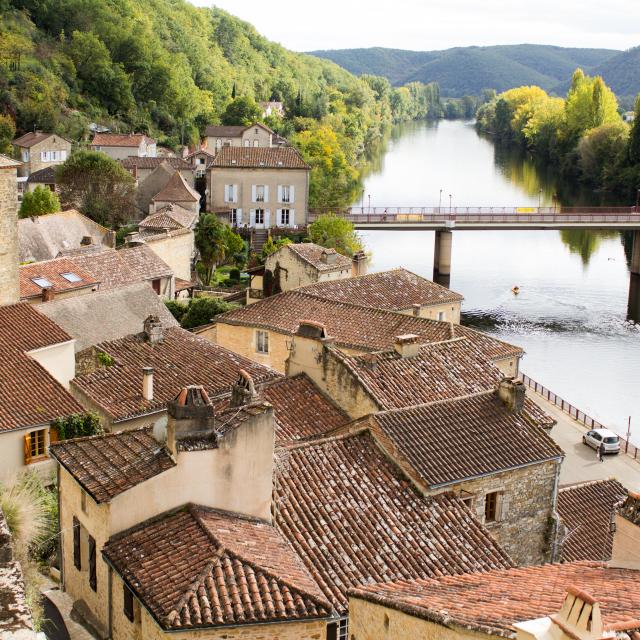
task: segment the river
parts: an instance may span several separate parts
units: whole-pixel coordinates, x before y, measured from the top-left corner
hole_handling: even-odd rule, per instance
[[[464,295],[463,323],[525,348],[522,371],[623,436],[631,415],[632,441],[640,445],[640,351],[640,326],[627,320],[629,272],[621,234],[574,231],[454,231],[450,288]],[[560,185],[554,183],[553,177],[537,169],[533,162],[520,154],[503,152],[474,130],[473,123],[460,121],[410,123],[394,131],[383,153],[373,163],[358,205],[385,206],[437,206],[441,197],[442,206],[526,206],[551,205]],[[371,256],[370,272],[402,266],[428,278],[432,278],[434,233],[427,231],[368,231],[360,233]],[[521,288],[517,297],[510,291],[515,284]]]

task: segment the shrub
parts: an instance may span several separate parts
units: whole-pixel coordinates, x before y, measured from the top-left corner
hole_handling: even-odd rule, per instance
[[[177,321],[180,322],[188,310],[188,304],[184,303],[174,300],[168,300],[170,301],[165,301],[165,305],[170,312]]]
[[[232,268],[229,272],[229,279],[232,280],[239,281],[241,273],[239,269],[237,268]]]
[[[214,317],[235,307],[217,298],[201,297],[192,300],[189,305],[188,310],[181,320],[181,326],[185,329],[189,329],[204,325],[209,324]]]
[[[99,418],[95,413],[89,412],[84,413],[79,413],[54,420],[51,425],[53,429],[57,430],[59,439],[64,440],[79,437],[103,434],[103,430]]]

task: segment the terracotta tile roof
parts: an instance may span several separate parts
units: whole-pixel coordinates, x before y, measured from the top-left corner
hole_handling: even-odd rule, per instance
[[[337,349],[332,349],[333,353],[361,384],[380,409],[387,410],[459,397],[483,391],[493,390],[503,377],[501,371],[481,354],[468,338],[460,338],[449,341],[423,345],[416,356],[403,358],[394,350],[361,355],[347,355]]]
[[[164,162],[166,162],[172,167],[179,170],[193,170],[194,167],[183,158],[175,157],[146,157],[131,156],[120,160],[120,162],[124,168],[130,170],[135,168],[145,170],[152,170],[154,169]]]
[[[330,606],[305,568],[286,541],[273,526],[261,521],[194,506],[189,506],[184,509],[164,515],[113,537],[105,546],[103,554],[152,614],[163,629],[171,630],[299,620],[330,617]]]
[[[34,263],[21,266],[19,271],[20,289],[20,295],[21,299],[41,297],[43,288],[52,289],[55,293],[95,287],[99,284],[99,280],[91,274],[77,265],[75,259],[64,257],[48,261]],[[49,282],[51,286],[36,283],[33,279],[42,279]],[[66,278],[61,274],[68,274],[71,280]]]
[[[306,163],[298,151],[292,147],[224,147],[219,150],[211,164],[212,168],[252,168],[275,169],[296,169],[309,170],[310,166]]]
[[[493,391],[472,396],[378,413],[362,420],[362,424],[371,424],[374,432],[382,432],[382,441],[390,441],[392,447],[420,477],[428,487],[434,488],[468,479],[554,459],[564,458],[563,452],[532,417],[526,408],[518,414],[511,413]]]
[[[82,269],[100,278],[100,290],[111,289],[138,282],[173,276],[171,268],[149,247],[143,244],[117,250],[109,249],[96,253],[92,253],[73,257],[73,261]]]
[[[640,526],[640,494],[635,492],[629,491],[624,504],[618,509],[618,514],[625,519],[636,526]]]
[[[96,133],[91,143],[92,146],[130,147],[138,147],[144,139],[149,144],[156,144],[155,140],[143,134],[126,134],[104,133]]]
[[[5,431],[49,424],[53,419],[84,411],[78,402],[37,362],[26,354],[26,352],[69,341],[72,337],[28,303],[0,306],[0,387],[2,391],[2,402],[0,402],[0,431]]]
[[[160,473],[176,465],[165,448],[160,446],[153,436],[150,427],[135,430],[67,440],[52,444],[50,448],[51,453],[97,503],[108,502],[118,495]]]
[[[362,586],[352,591],[353,596],[395,608],[408,614],[449,626],[454,625],[492,635],[510,638],[516,638],[514,623],[550,616],[558,612],[562,606],[568,587],[576,587],[590,594],[600,605],[605,630],[615,627],[618,631],[639,628],[640,592],[637,587],[640,576],[640,571],[610,568],[598,563],[576,562],[565,564],[551,564],[466,575],[424,580],[402,581]]]
[[[585,560],[606,561],[611,559],[613,539],[613,535],[610,531],[610,519],[616,505],[625,499],[627,492],[624,486],[614,479],[583,483],[561,488],[558,494],[557,510],[567,531],[562,547],[562,558],[566,561]]]
[[[30,174],[27,180],[28,183],[45,184],[56,184],[55,167],[51,166],[41,169]]]
[[[190,229],[194,227],[198,219],[199,215],[174,203],[170,203],[143,219],[139,224],[139,228],[143,229],[147,228],[152,229],[172,229],[185,228]]]
[[[435,576],[510,567],[511,561],[466,507],[449,493],[426,499],[420,495],[400,471],[382,452],[368,433],[361,434],[279,449],[273,508],[276,525],[292,544],[325,595],[341,614],[347,610],[347,589],[363,583]]]
[[[68,142],[70,141],[56,134],[37,131],[27,133],[13,140],[12,144],[24,148],[29,148],[45,140],[50,137],[55,136]]]
[[[11,158],[3,154],[0,154],[0,169],[9,168],[15,168],[22,165],[22,163]]]
[[[145,339],[143,333],[96,345],[97,349],[112,356],[115,362],[112,366],[101,368],[92,373],[76,377],[71,383],[104,409],[116,421],[164,410],[167,402],[173,398],[180,388],[190,385],[203,385],[211,398],[227,393],[230,387],[237,379],[239,370],[243,369],[252,375],[257,385],[280,376],[276,372],[184,330],[176,327],[165,330],[163,342],[152,344]],[[154,367],[154,399],[150,402],[142,398],[142,367]]]
[[[301,288],[303,292],[332,300],[347,302],[364,306],[398,311],[410,309],[415,303],[423,306],[438,305],[453,302],[462,302],[463,296],[444,287],[404,269],[400,268],[393,270],[338,280],[320,282]]]
[[[200,198],[200,194],[188,185],[185,179],[179,171],[175,171],[163,189],[152,198],[152,202],[199,202]]]
[[[351,259],[336,252],[335,249],[327,249],[314,243],[296,243],[287,245],[281,249],[284,251],[292,251],[303,260],[318,270],[324,272],[329,271],[351,269],[352,263]],[[335,262],[331,263],[323,262],[322,257],[323,253],[335,254]]]
[[[208,125],[205,130],[205,137],[241,137],[242,133],[248,128],[244,126],[213,125]]]
[[[495,359],[520,355],[523,350],[471,329],[438,321],[393,312],[363,307],[346,303],[327,300],[308,295],[298,290],[293,290],[269,297],[253,304],[230,311],[217,317],[217,322],[232,325],[259,327],[290,335],[296,332],[301,322],[311,320],[325,325],[328,336],[335,339],[337,346],[368,351],[388,350],[392,347],[396,337],[400,335],[415,334],[421,343],[440,342],[456,337],[466,336],[486,358]]]

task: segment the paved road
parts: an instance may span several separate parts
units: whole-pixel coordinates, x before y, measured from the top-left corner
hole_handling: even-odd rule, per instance
[[[527,389],[528,396],[540,405],[544,410],[555,418],[558,422],[551,432],[551,436],[565,452],[566,456],[562,466],[560,477],[560,484],[565,485],[580,482],[615,477],[627,488],[634,491],[640,491],[640,462],[624,454],[606,456],[603,463],[598,462],[595,450],[582,443],[582,434],[588,430],[558,408],[531,390]]]

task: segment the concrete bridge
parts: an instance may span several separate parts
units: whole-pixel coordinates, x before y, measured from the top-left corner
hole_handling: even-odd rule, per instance
[[[448,287],[450,279],[453,238],[453,230],[556,230],[565,229],[616,230],[633,232],[633,248],[630,268],[631,274],[628,315],[630,319],[640,323],[640,207],[514,207],[356,207],[332,212],[351,221],[357,230],[403,230],[407,231],[428,230],[435,231],[434,258],[434,279]],[[312,222],[319,215],[329,211],[310,211],[308,221]]]

